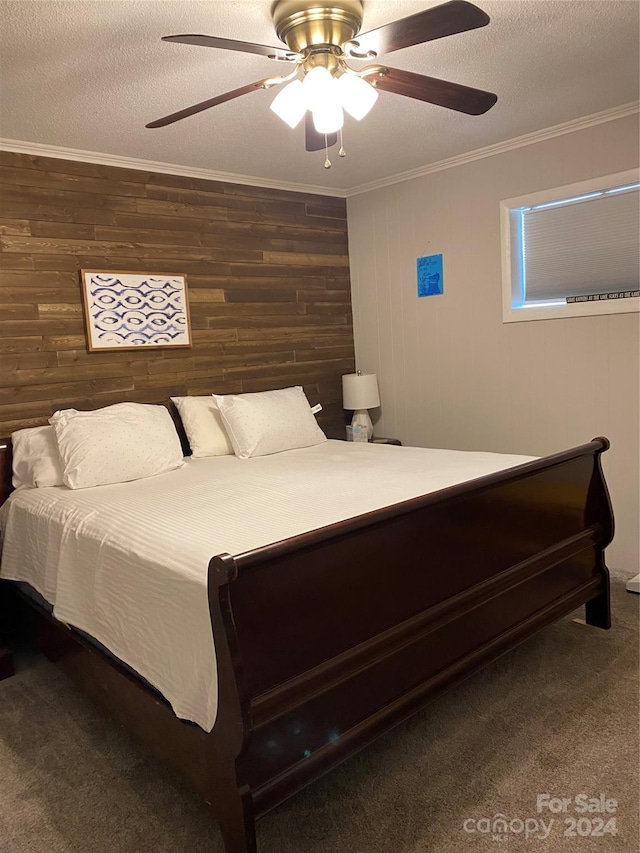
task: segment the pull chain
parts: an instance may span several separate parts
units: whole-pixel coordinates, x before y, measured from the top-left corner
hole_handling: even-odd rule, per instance
[[[331,162],[328,155],[328,143],[327,136],[326,134],[324,135],[325,141],[325,152],[326,158],[324,164],[324,168],[326,169],[330,169],[331,167]]]
[[[340,141],[339,157],[343,158],[346,156],[346,152],[343,145],[343,132],[341,127],[340,129],[339,133]]]

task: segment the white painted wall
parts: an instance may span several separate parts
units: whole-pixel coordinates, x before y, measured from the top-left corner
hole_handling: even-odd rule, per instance
[[[357,368],[378,374],[382,401],[374,432],[414,445],[544,455],[583,443],[598,435],[609,436],[613,448],[602,457],[615,511],[617,532],[607,557],[611,567],[636,572],[640,564],[639,499],[640,465],[639,456],[640,314],[629,314],[502,324],[501,260],[499,200],[637,167],[638,163],[638,118],[633,115],[348,198],[348,216]],[[416,298],[416,257],[438,253],[444,254],[444,295]]]

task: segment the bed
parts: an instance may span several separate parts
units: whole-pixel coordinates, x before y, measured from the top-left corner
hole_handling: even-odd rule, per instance
[[[154,752],[185,774],[209,804],[221,828],[226,853],[256,851],[255,820],[439,695],[543,627],[584,604],[587,624],[610,627],[609,582],[602,552],[613,536],[613,514],[599,460],[609,441],[599,437],[588,444],[542,459],[328,442],[321,447],[292,451],[256,460],[193,460],[178,471],[152,478],[166,505],[153,516],[135,516],[145,486],[128,483],[89,489],[70,504],[69,490],[42,489],[40,495],[14,494],[7,507],[21,522],[5,529],[4,565],[25,566],[8,573],[42,595],[22,595],[29,612],[36,614],[42,649]],[[169,564],[183,565],[178,587],[192,589],[175,613],[153,606],[154,593],[144,581],[137,591],[127,565],[135,559],[116,536],[129,513],[148,546],[167,552]],[[221,515],[210,529],[206,516],[190,528],[183,512],[187,495],[202,507],[205,481],[214,483]],[[122,645],[104,629],[104,601],[114,598],[130,636]],[[10,494],[10,441],[0,451],[0,501]],[[88,533],[89,544],[65,540],[63,521],[70,516]],[[190,665],[189,642],[201,643],[208,634],[210,647]],[[268,521],[259,519],[249,497],[257,492],[269,510]],[[87,594],[100,605],[83,623],[78,613]],[[217,531],[232,529],[233,517],[244,515],[221,552]],[[247,490],[234,498],[232,485],[242,470]],[[130,651],[147,636],[157,653]],[[113,578],[87,570],[98,565],[112,567]],[[43,518],[49,518],[44,552],[40,552]],[[130,599],[142,602],[137,610],[123,611]],[[150,573],[162,569],[147,552]],[[164,668],[174,677],[173,686],[161,680]],[[109,549],[103,561],[90,548]],[[206,555],[201,570],[190,569]],[[166,518],[172,500],[177,511]]]

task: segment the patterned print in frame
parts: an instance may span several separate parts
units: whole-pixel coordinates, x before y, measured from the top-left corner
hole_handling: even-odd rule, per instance
[[[108,271],[81,270],[84,312],[88,346],[89,351],[170,347],[191,347],[191,339],[186,276],[168,273],[112,272]]]

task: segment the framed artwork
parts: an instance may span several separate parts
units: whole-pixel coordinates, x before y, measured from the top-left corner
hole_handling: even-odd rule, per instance
[[[191,336],[186,277],[182,275],[160,273],[118,272],[82,270],[81,274],[85,324],[89,351],[176,347],[191,347]]]
[[[419,297],[435,295],[441,295],[443,292],[443,257],[441,253],[436,255],[424,256],[417,259],[417,270],[418,292]]]

